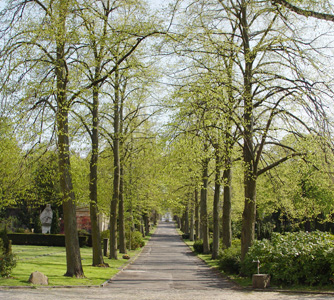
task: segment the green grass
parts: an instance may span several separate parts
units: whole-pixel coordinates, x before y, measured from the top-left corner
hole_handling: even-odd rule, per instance
[[[92,248],[81,248],[81,256],[84,273],[86,278],[82,279],[72,278],[63,276],[66,271],[66,253],[64,247],[21,246],[13,245],[13,251],[16,255],[17,261],[17,265],[13,270],[10,278],[0,278],[0,286],[32,286],[28,281],[29,277],[32,272],[37,271],[41,272],[48,277],[50,286],[67,286],[71,285],[76,286],[80,285],[85,286],[96,285],[100,285],[113,276],[118,273],[120,268],[130,262],[119,255],[119,260],[111,260],[105,257],[104,258],[105,263],[109,263],[109,268],[92,267]],[[132,257],[136,256],[142,250],[134,250],[127,253]]]
[[[104,256],[104,262],[109,264],[108,268],[95,267],[91,266],[92,262],[92,249],[87,247],[81,248],[81,255],[84,274],[86,278],[82,279],[72,278],[63,276],[66,272],[66,253],[64,247],[25,246],[13,245],[12,248],[17,260],[17,265],[13,270],[10,278],[0,278],[0,286],[32,286],[28,281],[29,277],[32,272],[37,271],[41,272],[47,276],[49,280],[49,286],[93,286],[100,285],[118,273],[120,269],[130,262],[128,261],[130,260],[122,259],[122,254],[118,255],[119,260],[111,260]],[[135,257],[140,253],[142,249],[138,249],[133,251],[127,251],[131,258]],[[149,236],[145,237],[145,243],[149,240],[155,229],[153,227]]]

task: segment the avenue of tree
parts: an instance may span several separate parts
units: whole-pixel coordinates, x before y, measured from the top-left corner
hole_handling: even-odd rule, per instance
[[[301,7],[293,1],[222,0],[172,1],[159,11],[153,12],[145,1],[81,0],[7,0],[0,16],[0,79],[1,103],[0,126],[0,194],[3,208],[24,205],[34,207],[48,203],[62,207],[66,243],[67,265],[66,276],[83,277],[77,228],[76,206],[89,206],[93,246],[93,266],[104,266],[99,223],[102,213],[110,219],[110,258],[117,259],[117,253],[127,253],[126,240],[136,229],[148,234],[150,221],[156,222],[159,215],[169,211],[174,215],[182,230],[193,238],[203,239],[203,251],[217,258],[222,247],[229,248],[234,237],[240,237],[242,260],[255,239],[260,238],[264,228],[281,231],[304,228],[332,222],[334,198],[333,182],[332,103],[333,95],[331,57],[332,37],[330,33],[333,17],[330,2],[303,1]]]

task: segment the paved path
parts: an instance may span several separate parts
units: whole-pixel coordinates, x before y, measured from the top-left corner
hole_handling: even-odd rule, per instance
[[[192,254],[187,246],[182,242],[175,229],[173,223],[161,223],[137,260],[118,274],[103,288],[50,288],[10,290],[6,289],[0,290],[0,299],[13,300],[26,300],[45,299],[49,300],[70,299],[82,300],[87,299],[144,300],[184,300],[210,300],[214,299],[235,300],[282,300],[321,299],[334,299],[334,295],[286,294],[268,291],[262,292],[240,290],[231,283],[217,275],[200,260]]]
[[[212,289],[228,289],[234,287],[231,283],[218,277],[206,264],[196,257],[184,243],[176,232],[174,224],[164,222],[159,225],[156,231],[138,259],[124,270],[115,276],[107,287],[114,289],[156,289],[160,290],[185,289],[195,290]]]

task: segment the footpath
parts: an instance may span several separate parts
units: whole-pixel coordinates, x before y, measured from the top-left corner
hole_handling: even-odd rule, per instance
[[[100,288],[48,288],[26,289],[0,289],[0,299],[30,300],[41,299],[55,300],[64,299],[100,299],[135,300],[176,300],[180,299],[201,300],[223,299],[230,300],[262,300],[329,299],[333,299],[333,295],[299,294],[282,293],[267,291],[260,291],[242,290],[229,281],[220,276],[193,254],[180,238],[173,223],[162,222],[137,259],[122,270]]]

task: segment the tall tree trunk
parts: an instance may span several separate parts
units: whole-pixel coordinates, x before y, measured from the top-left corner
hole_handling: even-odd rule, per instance
[[[232,181],[232,171],[230,163],[225,163],[225,168],[223,172],[224,194],[223,205],[222,228],[222,238],[223,248],[227,248],[231,247],[232,239],[232,228],[231,215],[232,191],[231,187]]]
[[[203,253],[205,254],[210,254],[209,235],[208,217],[207,208],[207,201],[208,179],[208,169],[209,159],[205,158],[203,162],[202,186],[201,189],[200,210],[200,215],[201,233],[203,241]]]
[[[124,180],[123,175],[124,177],[124,171],[122,166],[121,165],[120,184],[120,189],[119,208],[119,252],[124,254],[127,253],[126,246],[125,227],[125,223],[124,204]]]
[[[194,211],[195,217],[195,230],[196,240],[199,239],[201,239],[200,228],[199,210],[200,207],[199,202],[199,195],[197,187],[195,190],[195,213]]]
[[[216,149],[216,158],[215,179],[215,188],[213,206],[213,244],[212,255],[212,259],[217,259],[219,255],[219,246],[220,234],[219,229],[220,225],[219,218],[219,214],[220,194],[221,186],[220,181],[221,167],[220,158],[218,153],[219,149]]]
[[[143,216],[144,224],[145,232],[145,236],[148,236],[150,232],[150,228],[149,215],[150,214],[146,213]]]
[[[68,126],[68,116],[69,108],[66,97],[66,93],[68,78],[66,63],[65,59],[66,23],[66,18],[68,11],[68,1],[63,0],[58,2],[57,13],[58,18],[55,25],[57,33],[56,46],[56,66],[55,70],[57,89],[56,93],[58,109],[56,118],[57,126],[58,147],[59,159],[60,184],[63,197],[63,206],[66,254],[67,269],[65,276],[81,278],[79,277],[84,277],[81,261],[81,258],[77,228],[75,196],[73,190],[72,179],[70,167],[69,129]]]
[[[114,107],[114,137],[113,144],[114,166],[113,194],[111,203],[110,212],[110,259],[117,259],[117,211],[120,194],[120,113],[119,109],[120,101],[119,96],[120,92],[119,85],[119,72],[118,67],[115,71],[115,84],[114,88],[115,92]]]
[[[187,204],[186,210],[184,216],[184,232],[185,234],[189,234],[189,207]]]
[[[58,118],[58,136],[59,158],[60,180],[60,184],[63,197],[63,206],[64,226],[65,238],[66,254],[67,270],[64,276],[72,277],[74,276],[78,278],[84,277],[83,269],[82,268],[78,234],[77,227],[76,211],[75,196],[73,190],[71,173],[70,168],[70,160],[68,132],[68,114],[67,109],[61,109],[58,113],[57,120]]]
[[[241,21],[243,44],[245,60],[244,83],[244,93],[243,97],[244,105],[244,113],[243,117],[244,125],[244,131],[243,133],[244,137],[243,149],[244,171],[245,204],[242,219],[241,246],[241,259],[243,260],[249,248],[252,244],[255,236],[256,206],[256,177],[257,173],[255,164],[254,141],[253,142],[254,125],[252,87],[252,70],[254,58],[252,57],[250,49],[249,26],[247,20],[247,3],[243,0],[243,4],[241,7]]]
[[[98,155],[99,147],[99,139],[98,135],[99,127],[99,123],[98,108],[99,104],[98,95],[98,88],[96,85],[93,89],[93,96],[92,119],[92,126],[93,124],[91,135],[92,149],[92,153],[90,163],[90,182],[89,186],[90,194],[90,214],[92,233],[92,249],[93,253],[92,266],[100,266],[104,265],[101,242],[99,222],[99,213],[98,209],[97,188]]]
[[[191,204],[191,208],[190,213],[191,214],[190,221],[190,230],[189,239],[190,241],[194,241],[194,235],[195,229],[194,224],[195,220],[194,215],[194,204]]]

